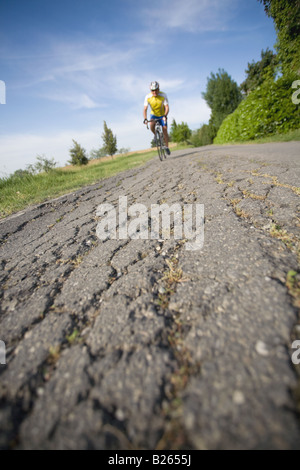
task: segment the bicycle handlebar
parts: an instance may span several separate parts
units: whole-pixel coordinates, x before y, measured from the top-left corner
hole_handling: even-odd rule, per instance
[[[147,125],[147,129],[148,127],[148,123],[152,122],[156,122],[163,118],[165,118],[167,121],[167,116],[165,115],[160,117],[149,119],[151,120],[146,119],[143,121],[145,125],[146,123]]]

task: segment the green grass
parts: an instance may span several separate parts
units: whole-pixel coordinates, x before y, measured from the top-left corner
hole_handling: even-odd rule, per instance
[[[139,153],[115,157],[104,161],[91,161],[88,165],[77,167],[71,166],[64,168],[59,168],[46,173],[42,173],[35,175],[29,175],[21,177],[11,176],[4,178],[0,178],[0,217],[2,218],[8,215],[23,209],[30,205],[40,203],[44,201],[73,191],[82,187],[96,183],[104,179],[131,168],[137,167],[142,165],[158,154],[155,150],[144,153]]]
[[[233,145],[254,144],[259,144],[276,142],[280,142],[299,141],[300,139],[300,129],[296,129],[283,134],[276,134],[265,137],[243,141],[238,141],[238,140],[225,143],[221,144],[214,144],[217,145]]]
[[[285,134],[278,134],[266,137],[263,137],[251,142],[254,143],[265,143],[278,142],[299,141],[300,139],[300,129],[296,129],[289,132]]]
[[[137,153],[115,157],[110,159],[99,161],[95,160],[91,161],[88,165],[79,167],[71,166],[55,169],[47,173],[42,173],[35,175],[29,175],[21,177],[11,176],[4,178],[0,178],[0,218],[4,218],[9,215],[25,208],[31,205],[40,203],[76,190],[88,185],[94,184],[102,180],[131,168],[134,168],[142,165],[151,159],[157,157],[157,150],[150,150],[144,153]],[[300,140],[300,128],[287,134],[280,134],[242,143],[259,143]],[[193,145],[183,144],[178,144],[173,150],[182,150],[188,148],[193,148]],[[241,142],[233,142],[230,144],[241,144]]]

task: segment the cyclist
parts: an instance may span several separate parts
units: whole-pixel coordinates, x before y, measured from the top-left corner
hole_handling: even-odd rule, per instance
[[[147,124],[147,110],[149,105],[151,110],[150,119],[155,119],[160,118],[160,122],[162,126],[163,130],[165,145],[166,153],[170,156],[170,151],[168,147],[168,143],[167,120],[167,116],[169,112],[169,106],[168,99],[166,94],[160,91],[159,83],[156,81],[150,83],[150,93],[146,95],[144,103],[144,124]],[[150,122],[150,128],[154,135],[155,133],[155,121]]]

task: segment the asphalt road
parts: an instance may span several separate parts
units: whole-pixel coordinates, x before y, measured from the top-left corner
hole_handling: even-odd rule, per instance
[[[1,243],[0,248],[0,339],[5,345],[5,364],[0,365],[0,449],[300,449],[299,392],[300,366],[292,363],[292,342],[300,337],[300,327],[295,272],[299,272],[299,205],[300,142],[223,147],[213,146],[174,152],[164,162],[154,159],[141,168],[133,169],[73,193],[14,215],[0,222]],[[204,242],[202,247],[193,251],[186,249],[186,239],[167,238],[162,232],[159,238],[136,239],[132,237],[100,240],[96,230],[100,223],[99,206],[109,204],[118,209],[120,198],[126,196],[129,207],[140,203],[150,211],[151,204],[204,206]]]

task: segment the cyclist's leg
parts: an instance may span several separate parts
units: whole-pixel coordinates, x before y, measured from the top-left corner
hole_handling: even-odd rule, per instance
[[[162,133],[159,127],[156,127],[155,132],[155,137],[158,153],[160,160],[162,161],[164,157],[164,144],[163,142]]]
[[[169,141],[168,133],[167,128],[166,126],[163,126],[163,129],[164,139],[166,147],[168,147]]]
[[[154,135],[155,133],[155,122],[150,122],[150,130],[151,130]]]
[[[167,125],[165,122],[162,126],[164,138],[165,145],[167,154],[170,155],[169,144],[169,138],[168,134]]]
[[[156,116],[152,115],[150,115],[150,120],[152,120],[152,122],[150,122],[150,128],[154,135],[155,135],[155,123],[156,125],[155,120]]]

